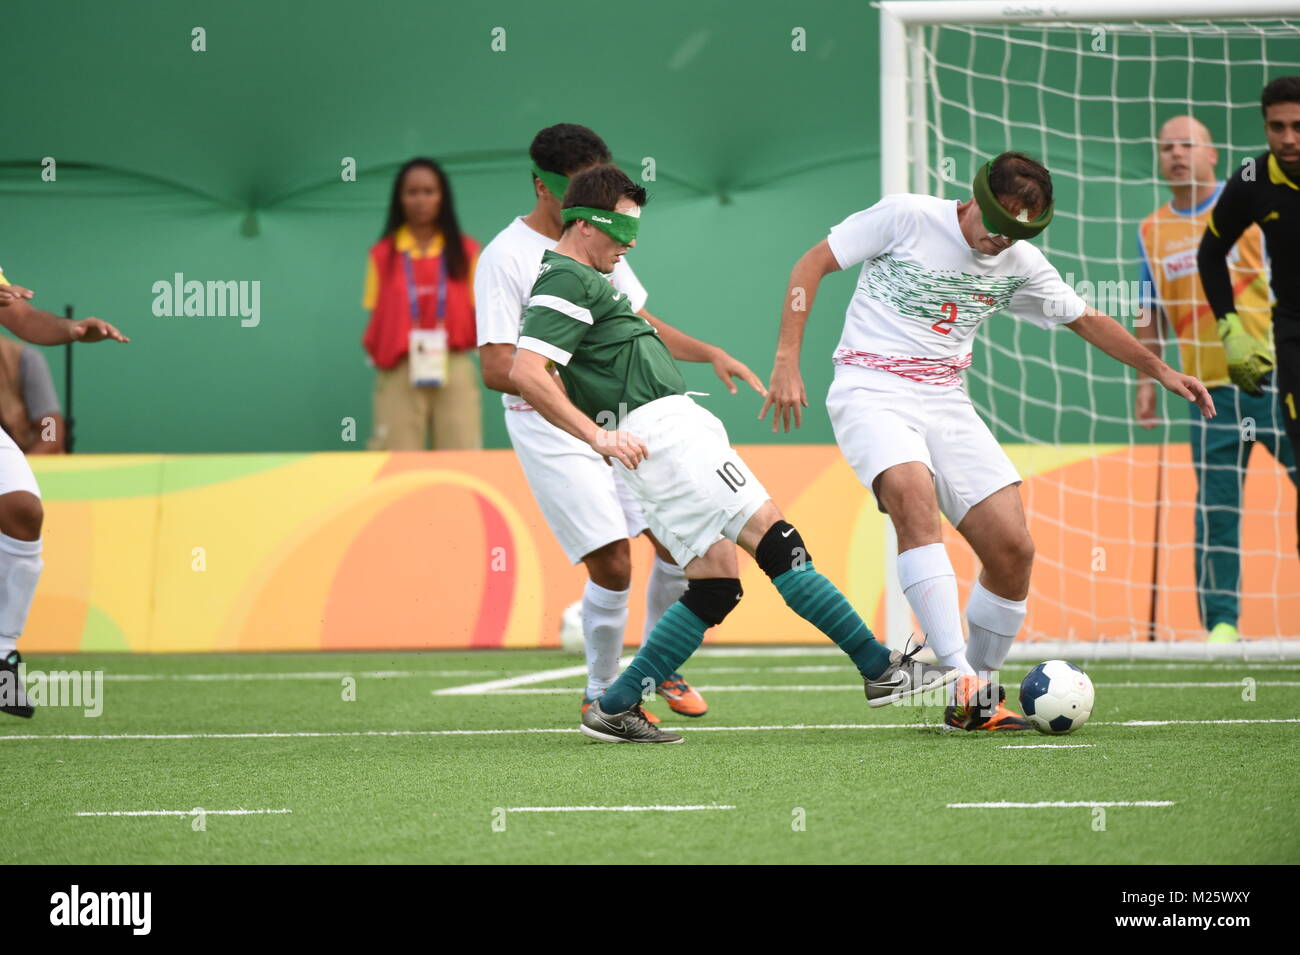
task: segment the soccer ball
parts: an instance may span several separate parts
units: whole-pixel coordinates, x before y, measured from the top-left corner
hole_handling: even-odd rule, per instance
[[[562,616],[562,622],[560,630],[560,637],[562,648],[569,653],[580,654],[585,653],[585,642],[581,615],[582,601],[576,601],[566,608]]]
[[[1045,734],[1067,734],[1080,727],[1089,719],[1094,703],[1094,688],[1090,679],[1079,667],[1064,660],[1051,660],[1035,666],[1025,677],[1020,687],[1020,702],[1025,716],[1036,729]]]

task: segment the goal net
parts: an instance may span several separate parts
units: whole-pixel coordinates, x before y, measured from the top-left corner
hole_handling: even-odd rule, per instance
[[[965,200],[977,166],[1004,150],[1026,151],[1052,170],[1056,207],[1054,222],[1036,241],[1065,280],[1091,304],[1134,331],[1142,313],[1138,225],[1172,198],[1159,169],[1156,140],[1161,124],[1175,115],[1192,115],[1205,125],[1220,153],[1216,174],[1220,181],[1266,149],[1259,97],[1267,80],[1300,72],[1300,18],[1278,3],[1119,3],[1103,0],[1086,4],[881,3],[883,193],[912,191]],[[1136,374],[1064,329],[1047,332],[1002,314],[984,324],[965,380],[973,401],[1026,479],[1022,492],[1037,551],[1027,619],[1020,652],[1040,656],[1052,641],[1077,657],[1185,653],[1205,639],[1199,604],[1239,601],[1238,627],[1249,642],[1227,652],[1300,653],[1300,561],[1296,554],[1295,487],[1259,438],[1246,469],[1237,545],[1207,538],[1213,572],[1198,567],[1195,520],[1226,512],[1223,497],[1199,501],[1188,407],[1158,388],[1157,424],[1148,431],[1135,418]],[[886,625],[892,644],[913,627],[892,573]],[[963,540],[949,529],[946,538],[963,587],[969,587],[979,566]],[[1166,328],[1164,359],[1179,368],[1176,334]]]

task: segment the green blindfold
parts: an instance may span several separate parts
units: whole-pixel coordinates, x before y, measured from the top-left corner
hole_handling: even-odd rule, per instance
[[[1052,220],[1055,205],[1049,205],[1038,218],[1029,220],[1024,210],[1017,216],[1007,211],[995,197],[989,181],[992,163],[988,162],[979,168],[973,183],[973,193],[981,212],[984,225],[992,234],[1014,239],[1029,239],[1041,233]]]
[[[562,200],[569,181],[568,177],[541,169],[534,163],[531,168],[533,175],[543,182],[546,187],[557,199]]]
[[[609,210],[586,207],[570,207],[562,210],[562,220],[566,223],[576,219],[584,220],[605,233],[619,243],[628,245],[636,238],[639,225],[639,218]]]

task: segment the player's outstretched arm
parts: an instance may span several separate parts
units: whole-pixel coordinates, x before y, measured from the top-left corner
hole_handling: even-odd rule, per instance
[[[1153,303],[1143,309],[1142,319],[1136,325],[1137,330],[1136,337],[1153,356],[1160,358],[1163,351],[1163,339],[1164,331],[1168,326],[1168,321],[1163,309]],[[1158,422],[1156,395],[1153,380],[1144,374],[1139,373],[1136,393],[1135,416],[1139,425],[1148,430],[1154,428]]]
[[[773,410],[772,432],[777,434],[779,422],[789,433],[792,420],[795,428],[802,426],[802,408],[809,406],[800,370],[800,356],[805,327],[821,280],[826,275],[841,268],[826,240],[822,240],[799,259],[792,270],[783,307],[774,366],[766,399],[758,417],[762,421],[770,406]]]
[[[17,286],[3,286],[7,291],[0,299],[0,324],[21,339],[32,344],[45,346],[66,344],[74,341],[93,342],[109,339],[124,342],[130,341],[112,325],[97,318],[90,318],[72,322],[31,306],[28,301],[32,294],[30,290]]]
[[[1204,385],[1194,377],[1180,373],[1161,360],[1111,317],[1089,307],[1081,317],[1065,325],[1084,339],[1107,354],[1155,380],[1168,390],[1196,404],[1206,419],[1216,416],[1213,401]]]
[[[733,396],[738,390],[732,378],[739,377],[761,395],[765,396],[767,392],[756,375],[744,364],[720,347],[693,338],[642,308],[637,314],[653,325],[671,355],[678,361],[708,362]]]
[[[524,347],[517,347],[510,375],[512,388],[550,423],[583,441],[604,457],[609,464],[614,457],[630,469],[635,469],[640,461],[649,456],[648,450],[636,435],[621,431],[608,431],[601,428],[572,403],[556,383],[547,368],[548,357]]]

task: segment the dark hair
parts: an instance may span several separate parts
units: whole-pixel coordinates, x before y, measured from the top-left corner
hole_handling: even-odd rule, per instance
[[[1044,166],[1025,154],[1017,152],[1004,152],[994,160],[990,171],[989,186],[996,197],[1013,197],[1019,200],[1025,209],[1045,210],[1053,202],[1053,189],[1050,173]]]
[[[536,134],[530,146],[529,153],[534,164],[544,171],[569,176],[575,171],[594,164],[611,162],[611,155],[605,142],[592,130],[584,126],[573,124],[557,124],[541,130]]]
[[[648,202],[645,189],[634,182],[616,166],[609,164],[601,164],[592,167],[571,178],[561,206],[565,209],[580,206],[613,211],[620,199],[627,197],[642,207]],[[565,232],[573,224],[572,220],[564,224]]]
[[[1300,76],[1283,76],[1274,79],[1265,86],[1262,92],[1261,99],[1262,112],[1266,117],[1268,107],[1277,103],[1290,102],[1300,103]]]
[[[438,163],[432,159],[420,157],[409,160],[399,170],[394,180],[387,217],[381,238],[390,237],[406,222],[401,197],[402,186],[407,173],[416,168],[428,169],[436,176],[440,183],[442,195],[436,226],[443,238],[443,254],[445,259],[448,276],[454,279],[464,279],[468,273],[468,261],[464,248],[461,231],[455,211],[450,182]]]

